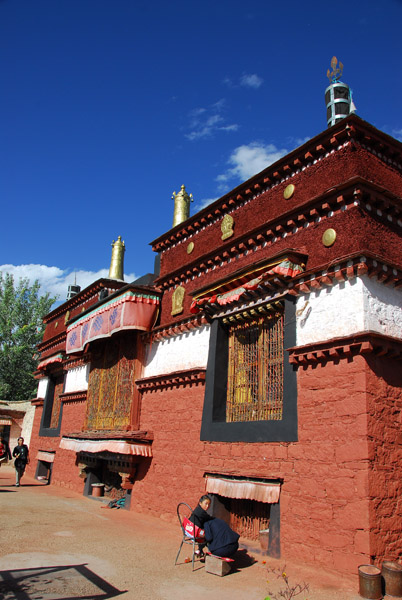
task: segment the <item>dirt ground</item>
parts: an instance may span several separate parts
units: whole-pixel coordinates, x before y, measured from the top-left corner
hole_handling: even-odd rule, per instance
[[[184,562],[189,555],[190,545],[182,549],[178,566],[173,565],[182,538],[179,527],[155,518],[120,509],[107,509],[101,500],[86,498],[69,490],[44,485],[26,475],[20,488],[14,486],[14,469],[3,465],[0,470],[0,503],[1,526],[0,563],[0,600],[57,600],[101,600],[120,596],[128,600],[203,600],[207,598],[223,600],[263,600],[269,596],[271,600],[286,600],[289,596],[279,594],[287,589],[281,573],[285,570],[291,587],[306,582],[310,587],[295,597],[299,600],[358,600],[358,579],[347,577],[341,573],[327,572],[294,562],[265,558],[255,549],[241,547],[231,572],[223,578],[206,572],[204,563],[198,562],[193,573],[191,563]]]

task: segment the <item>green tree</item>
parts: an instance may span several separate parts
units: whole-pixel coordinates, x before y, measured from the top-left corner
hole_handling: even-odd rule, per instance
[[[39,292],[40,285],[37,280],[31,286],[28,279],[20,279],[19,283],[15,286],[13,276],[7,273],[3,275],[0,271],[0,399],[11,401],[26,401],[35,397],[37,384],[33,376],[39,361],[39,357],[35,347],[42,339],[44,329],[43,318],[49,311],[56,298],[51,298],[48,292],[40,297]]]

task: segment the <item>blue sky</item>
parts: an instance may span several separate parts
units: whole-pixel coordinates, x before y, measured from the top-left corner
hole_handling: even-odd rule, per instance
[[[351,86],[358,115],[389,134],[402,140],[401,96],[402,0],[352,2],[348,0],[275,3],[265,0],[142,1],[131,0],[0,0],[0,51],[2,70],[0,85],[0,187],[2,222],[0,241],[0,270],[42,281],[42,288],[64,299],[67,287],[76,278],[83,287],[109,271],[112,241],[120,234],[126,243],[125,270],[127,281],[153,270],[154,255],[148,243],[171,228],[173,215],[172,193],[183,184],[194,197],[191,214],[326,128],[324,91],[328,84],[326,73],[334,54],[345,64],[342,79]]]

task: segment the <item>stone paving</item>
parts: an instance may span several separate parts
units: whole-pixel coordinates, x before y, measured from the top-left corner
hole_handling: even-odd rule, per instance
[[[286,600],[286,585],[281,573],[285,570],[291,587],[302,582],[309,583],[309,589],[294,597],[300,600],[359,600],[357,578],[348,578],[340,573],[327,572],[298,563],[266,559],[254,548],[241,548],[231,574],[221,577],[207,573],[203,563],[197,561],[194,573],[190,564],[183,562],[189,557],[188,550],[183,549],[177,567],[173,564],[182,537],[178,526],[152,517],[120,509],[107,509],[104,502],[86,498],[67,489],[43,485],[26,475],[20,488],[14,486],[14,469],[3,465],[0,470],[0,508],[2,532],[0,550],[0,600],[102,600],[119,597],[129,600],[204,600],[208,598],[223,600],[263,600],[268,596],[273,600]]]

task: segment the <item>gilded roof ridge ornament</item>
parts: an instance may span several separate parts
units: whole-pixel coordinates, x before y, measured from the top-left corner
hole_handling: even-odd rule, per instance
[[[181,189],[177,194],[174,190],[172,197],[175,201],[174,210],[173,223],[173,227],[181,223],[189,218],[190,214],[190,202],[194,201],[192,193],[190,195],[186,192],[184,184],[183,186],[182,184]]]
[[[121,236],[118,236],[117,241],[113,240],[112,244],[112,254],[109,272],[109,278],[116,280],[124,280],[124,262],[125,242],[121,238]]]
[[[338,61],[337,57],[333,55],[331,62],[332,71],[331,72],[328,68],[327,72],[327,76],[329,80],[330,84],[339,82],[339,80],[342,75],[343,71],[343,66],[342,62],[339,61],[339,67],[337,67]]]

